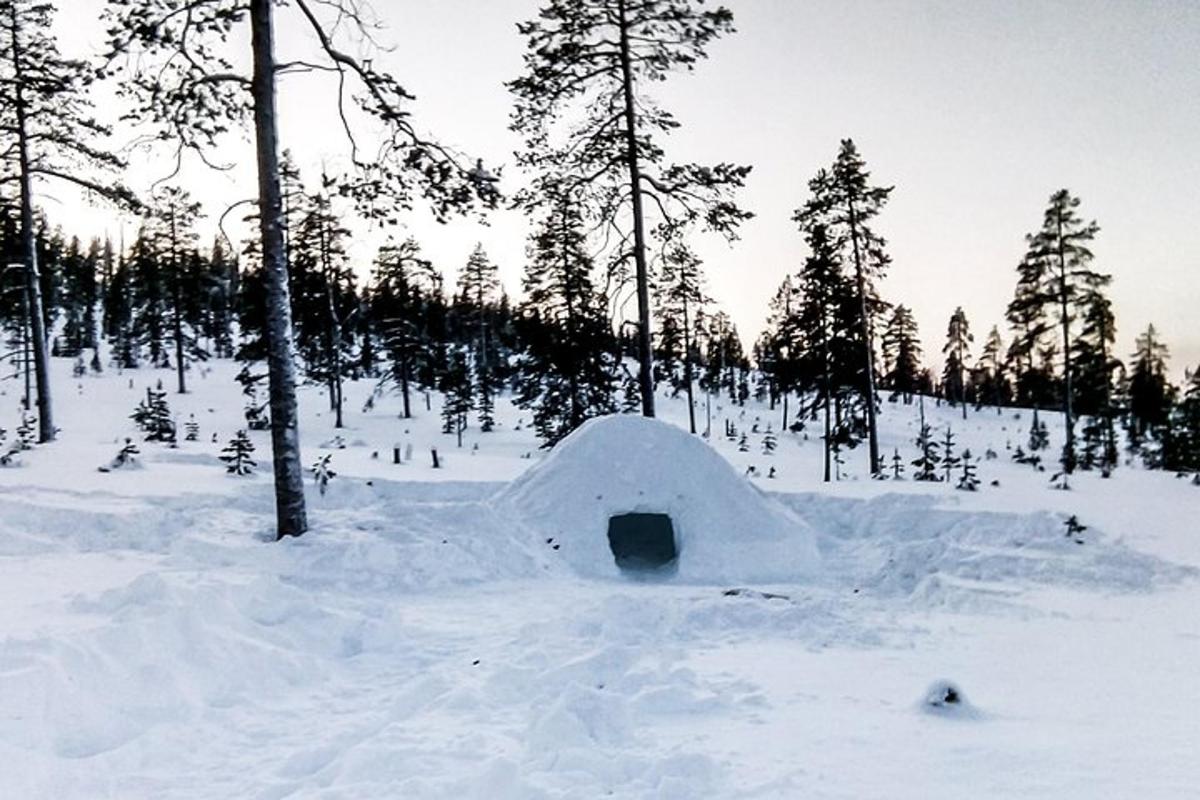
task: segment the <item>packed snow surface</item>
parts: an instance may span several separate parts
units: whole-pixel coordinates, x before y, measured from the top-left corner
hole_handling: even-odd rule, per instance
[[[309,492],[310,533],[274,543],[267,434],[251,432],[261,471],[249,477],[228,476],[216,456],[243,422],[234,364],[193,371],[191,394],[168,396],[174,415],[200,424],[200,438],[174,447],[139,441],[143,469],[99,473],[134,430],[127,415],[165,371],[146,370],[71,379],[69,362],[56,362],[61,440],[23,454],[22,465],[0,474],[0,798],[436,798],[510,800],[585,798],[1048,798],[1194,798],[1200,782],[1200,579],[1200,491],[1185,480],[1123,464],[1110,479],[1080,473],[1066,492],[1049,488],[1048,476],[1009,458],[1028,435],[1029,412],[924,407],[929,422],[981,455],[979,492],[954,491],[953,483],[867,480],[862,448],[846,453],[841,482],[821,484],[819,440],[787,431],[770,453],[756,441],[772,423],[781,431],[780,409],[713,399],[714,430],[726,420],[748,435],[750,453],[722,435],[704,442],[659,423],[624,418],[594,422],[543,456],[521,411],[503,401],[496,432],[468,431],[462,448],[440,431],[439,398],[414,397],[415,419],[401,419],[391,397],[362,410],[372,385],[347,386],[347,428],[335,431],[321,387],[303,389],[301,432],[307,464],[330,452],[336,476],[325,495]],[[642,508],[672,514],[682,542],[675,577],[641,582],[618,574],[604,536],[605,515]],[[884,403],[882,451],[915,458],[917,407]],[[930,707],[928,692],[949,677],[970,702]],[[0,427],[15,429],[12,383],[0,385]],[[686,420],[682,399],[659,398],[666,423]],[[1088,527],[1078,536],[1064,535],[1068,514]],[[393,447],[413,456],[394,465]]]
[[[665,513],[671,518],[679,553],[676,580],[699,582],[783,582],[799,580],[814,573],[818,559],[814,534],[807,524],[749,482],[704,441],[667,422],[624,414],[590,420],[554,447],[549,456],[503,490],[495,501],[538,533],[561,543],[561,557],[580,575],[615,578],[619,573],[606,537],[610,517],[624,513]]]

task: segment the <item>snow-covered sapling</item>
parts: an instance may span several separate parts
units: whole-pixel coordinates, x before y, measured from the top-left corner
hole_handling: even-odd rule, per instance
[[[737,448],[739,452],[749,452],[750,449],[746,433],[742,433],[738,442],[738,446]]]
[[[776,435],[768,428],[764,436],[762,444],[764,454],[769,455],[773,454],[777,446],[777,442]]]
[[[980,481],[976,473],[976,463],[971,454],[969,449],[964,451],[961,460],[961,468],[960,477],[956,487],[957,489],[967,491],[975,491],[979,488]]]
[[[920,451],[920,456],[911,463],[916,469],[914,479],[920,481],[935,481],[939,480],[936,473],[937,466],[940,460],[938,452],[938,444],[933,440],[931,428],[928,424],[923,424],[916,443]]]
[[[118,469],[131,467],[140,465],[139,459],[140,451],[132,439],[127,437],[124,442],[124,444],[114,459],[107,465],[99,467],[99,471],[104,472],[109,472]]]
[[[226,465],[227,472],[233,474],[241,476],[252,474],[257,464],[251,457],[255,447],[244,430],[239,430],[222,451],[220,458]]]
[[[1083,544],[1083,540],[1080,537],[1083,531],[1087,530],[1087,526],[1080,523],[1076,515],[1070,515],[1064,522],[1066,530],[1065,535],[1069,538],[1073,539],[1077,544]]]
[[[190,414],[189,419],[185,424],[185,441],[194,442],[199,440],[199,426],[195,419],[194,414]]]
[[[904,471],[905,471],[903,460],[899,453],[898,448],[895,448],[892,463],[892,476],[894,480],[903,480]]]
[[[321,495],[325,494],[330,480],[337,475],[331,468],[330,465],[332,454],[325,454],[314,463],[311,469],[314,479]]]
[[[16,431],[17,436],[13,451],[24,451],[31,450],[36,443],[37,418],[32,414],[27,411],[23,410],[21,417],[21,422]]]
[[[942,455],[941,465],[944,472],[944,481],[948,482],[952,480],[953,471],[960,463],[959,457],[954,454],[954,436],[951,427],[947,426],[941,443]]]

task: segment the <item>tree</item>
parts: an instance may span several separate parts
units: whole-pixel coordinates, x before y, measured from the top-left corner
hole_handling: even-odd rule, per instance
[[[922,353],[916,321],[910,309],[903,305],[897,305],[893,309],[881,337],[881,347],[884,364],[884,374],[881,384],[892,391],[892,399],[898,396],[902,397],[905,404],[910,404],[919,387],[921,367],[920,362]]]
[[[328,194],[329,182],[323,178],[321,191],[301,197],[299,207],[290,211],[296,221],[289,245],[292,308],[298,351],[304,358],[309,376],[325,383],[328,391],[330,410],[334,412],[336,429],[344,426],[342,382],[352,358],[353,336],[343,322],[354,310],[358,302],[345,244],[350,232],[335,214]]]
[[[1114,375],[1123,369],[1121,362],[1112,355],[1116,328],[1110,300],[1098,291],[1092,291],[1082,301],[1082,328],[1074,343],[1072,358],[1076,373],[1073,383],[1077,398],[1077,414],[1091,416],[1092,420],[1085,429],[1093,449],[1100,451],[1099,464],[1107,472],[1115,467],[1118,459],[1114,420],[1116,413],[1114,398]]]
[[[170,313],[176,364],[178,393],[186,393],[186,374],[188,357],[204,359],[208,355],[199,348],[194,330],[189,331],[185,319],[189,317],[190,308],[198,302],[200,271],[195,259],[189,260],[198,238],[194,230],[196,222],[201,215],[199,204],[192,201],[188,192],[175,187],[168,187],[153,200],[153,225],[160,271],[163,276],[163,299]]]
[[[588,207],[585,216],[595,217],[613,243],[609,260],[620,277],[632,260],[638,307],[638,381],[643,415],[654,416],[651,321],[650,274],[647,250],[650,234],[664,243],[695,222],[732,240],[740,223],[750,216],[732,201],[733,192],[742,186],[750,167],[731,165],[668,164],[659,139],[680,124],[641,91],[645,85],[664,80],[672,71],[693,69],[714,39],[733,31],[733,14],[723,6],[705,10],[701,0],[547,0],[537,19],[517,25],[527,44],[524,74],[507,85],[517,100],[511,128],[527,142],[517,162],[547,180],[567,182],[566,191]],[[648,233],[647,206],[657,213],[657,227]],[[536,180],[530,193],[543,192]]]
[[[1002,406],[1009,402],[1011,389],[1006,372],[1003,341],[997,326],[993,326],[985,341],[972,378],[977,403],[989,402],[995,406],[999,415]]]
[[[659,349],[668,364],[677,361],[682,365],[681,382],[686,392],[688,407],[690,433],[696,434],[694,387],[696,367],[699,357],[698,334],[702,331],[704,307],[711,301],[704,291],[704,279],[700,259],[683,243],[675,243],[667,250],[662,261],[659,279],[657,314],[659,321]]]
[[[26,291],[30,312],[31,346],[38,392],[39,441],[48,442],[55,438],[42,276],[37,251],[34,209],[35,181],[50,179],[71,184],[86,191],[127,204],[134,203],[133,195],[119,183],[84,178],[89,171],[105,174],[124,166],[123,161],[102,147],[110,130],[93,117],[88,92],[95,73],[85,62],[62,57],[51,30],[54,7],[38,0],[0,0],[0,81],[6,88],[0,98],[0,156],[9,174],[1,180],[19,184],[20,253],[26,272]]]
[[[227,472],[235,475],[242,476],[251,475],[257,465],[251,456],[255,449],[245,430],[239,430],[222,451],[219,459],[225,463]]]
[[[875,283],[883,277],[890,260],[885,250],[886,241],[873,230],[870,223],[881,212],[889,197],[893,187],[872,186],[865,163],[851,139],[842,140],[839,155],[829,171],[822,170],[809,182],[810,198],[792,216],[804,232],[819,224],[827,227],[829,237],[844,254],[843,259],[853,270],[860,336],[865,344],[862,367],[864,377],[863,398],[867,421],[870,473],[877,476],[881,470],[876,416],[875,375],[873,336],[874,321],[885,306],[876,294]]]
[[[1074,342],[1071,325],[1088,299],[1108,285],[1112,278],[1091,269],[1092,253],[1089,246],[1100,229],[1095,222],[1085,222],[1077,211],[1081,201],[1065,189],[1054,192],[1044,213],[1042,227],[1037,233],[1027,235],[1027,251],[1020,265],[1017,292],[1009,308],[1010,318],[1038,320],[1031,327],[1031,334],[1046,331],[1046,319],[1053,320],[1061,335],[1060,343],[1063,362],[1062,408],[1064,415],[1065,441],[1061,459],[1064,474],[1069,475],[1075,468],[1074,407],[1074,371],[1072,363]]]
[[[1153,325],[1149,325],[1146,331],[1136,339],[1129,379],[1129,439],[1131,447],[1139,450],[1146,440],[1155,436],[1168,421],[1172,402],[1172,388],[1167,378],[1167,362],[1169,351],[1166,345],[1161,342]]]
[[[430,304],[442,304],[440,277],[429,260],[423,257],[419,244],[411,237],[398,244],[390,243],[380,248],[376,260],[371,301],[371,317],[376,319],[383,334],[384,346],[391,362],[387,378],[400,388],[404,418],[411,418],[410,385],[414,380],[421,364],[431,359],[431,342],[426,321]]]
[[[494,425],[494,394],[492,342],[489,336],[488,321],[495,307],[495,297],[500,288],[497,266],[490,261],[480,242],[470,256],[459,277],[459,290],[463,309],[474,330],[473,357],[472,362],[476,386],[474,394],[482,432],[492,431]]]
[[[578,205],[561,196],[532,233],[524,282],[526,299],[521,308],[525,347],[518,363],[519,386],[516,401],[519,407],[532,409],[534,425],[545,446],[552,446],[589,418],[615,411],[616,366],[613,357],[615,345],[604,311],[606,305],[595,288],[592,280],[593,262],[586,248],[584,225]]]
[[[974,342],[965,313],[960,305],[953,313],[948,324],[947,339],[942,352],[947,357],[943,373],[943,383],[946,399],[953,403],[956,397],[961,404],[963,419],[967,418],[967,384],[966,377],[970,343]]]
[[[412,205],[414,192],[427,199],[440,219],[479,200],[493,207],[497,197],[495,186],[478,171],[463,167],[451,152],[417,133],[405,104],[413,98],[394,78],[376,70],[369,59],[358,59],[338,42],[348,37],[356,49],[373,40],[352,0],[295,0],[284,7],[316,41],[316,56],[280,64],[274,55],[275,3],[271,0],[191,0],[182,11],[177,0],[110,0],[107,9],[109,64],[127,74],[120,92],[134,103],[131,114],[153,128],[159,138],[176,141],[178,157],[188,150],[201,157],[229,132],[253,120],[258,179],[257,201],[261,257],[266,299],[266,337],[278,537],[302,534],[307,529],[296,405],[291,313],[285,251],[275,87],[279,78],[319,70],[337,73],[339,91],[337,109],[344,110],[342,93],[355,84],[360,87],[359,109],[384,128],[384,145],[372,149],[369,159],[361,155],[348,117],[341,113],[356,172],[339,189],[354,198],[363,214],[384,221]],[[236,71],[231,45],[248,24],[253,69],[249,76]]]

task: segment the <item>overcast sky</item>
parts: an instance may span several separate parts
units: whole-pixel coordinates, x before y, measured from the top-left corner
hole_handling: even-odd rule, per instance
[[[684,125],[666,144],[672,161],[732,161],[755,166],[741,202],[756,215],[733,248],[716,239],[699,241],[714,298],[732,314],[748,347],[761,329],[768,300],[785,274],[798,268],[805,251],[790,215],[805,199],[807,179],[834,159],[840,138],[854,138],[877,182],[897,187],[878,224],[895,262],[882,288],[885,299],[914,308],[929,361],[937,362],[951,311],[964,306],[979,344],[993,324],[1002,324],[1025,234],[1037,227],[1050,193],[1064,186],[1082,198],[1082,214],[1099,222],[1095,267],[1112,274],[1120,354],[1127,357],[1138,334],[1152,321],[1171,347],[1173,374],[1200,363],[1200,157],[1200,2],[1053,2],[786,0],[728,0],[739,32],[712,45],[709,60],[695,71],[651,88]],[[380,59],[418,99],[413,110],[419,125],[487,164],[507,164],[520,142],[506,130],[510,100],[501,83],[519,74],[523,44],[513,25],[535,14],[537,0],[375,0],[393,51]],[[498,264],[510,293],[518,293],[527,229],[521,216],[499,212],[486,228],[468,220],[439,227],[421,210],[406,225],[451,277],[480,240]],[[322,87],[297,77],[281,86],[282,137],[311,176],[346,152]],[[237,167],[226,176],[188,169],[185,186],[215,210],[254,191],[254,163],[248,148],[234,147],[226,155]],[[83,22],[96,15],[100,0],[60,0],[63,49],[72,56],[100,48],[101,29]],[[111,215],[60,196],[47,209],[69,232],[117,232]],[[278,37],[283,54],[307,48],[307,36],[285,22]],[[136,183],[167,169],[141,157],[131,175]],[[364,236],[356,253],[365,268],[375,243]],[[503,175],[509,190],[520,179],[511,165]]]

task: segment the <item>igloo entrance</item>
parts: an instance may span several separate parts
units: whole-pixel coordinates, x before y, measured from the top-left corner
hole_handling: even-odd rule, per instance
[[[611,550],[619,569],[626,572],[673,572],[677,564],[678,553],[674,529],[670,515],[659,513],[626,513],[609,517],[608,536]]]

